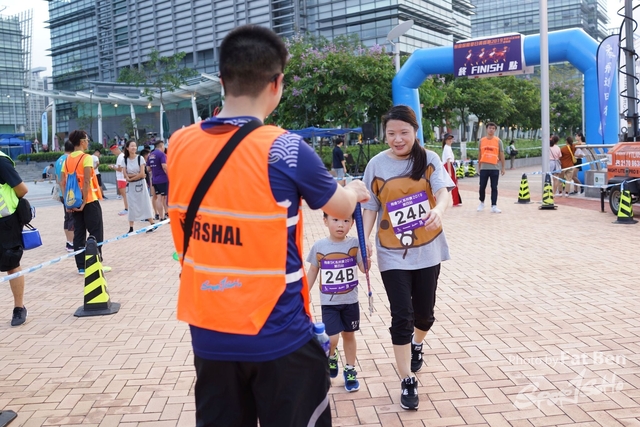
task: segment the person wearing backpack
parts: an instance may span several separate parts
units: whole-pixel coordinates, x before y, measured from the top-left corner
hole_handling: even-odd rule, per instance
[[[135,140],[126,142],[123,173],[127,183],[126,192],[129,205],[128,213],[129,227],[129,233],[133,232],[133,227],[134,221],[143,220],[148,220],[152,226],[154,223],[154,216],[149,193],[145,179],[146,174],[145,161],[143,157],[137,154],[137,145]],[[156,228],[150,228],[147,233],[153,232]]]
[[[63,198],[66,210],[72,212],[75,223],[73,245],[75,251],[85,248],[87,232],[99,243],[103,241],[103,220],[101,207],[99,201],[102,197],[94,170],[92,156],[85,153],[89,144],[89,138],[84,130],[73,130],[69,136],[69,141],[73,144],[74,150],[66,159],[62,169],[62,180]],[[75,256],[78,274],[85,275],[85,253],[80,253]],[[108,271],[108,268],[103,266],[103,270]],[[99,251],[102,256],[101,245]]]
[[[17,211],[19,200],[27,194],[28,188],[17,172],[13,160],[0,150],[0,272],[6,272],[10,275],[21,271],[20,263],[23,251],[22,231],[23,227],[18,217]],[[14,307],[11,326],[18,326],[26,322],[27,310],[23,303],[24,287],[25,280],[23,275],[9,281],[14,300]]]

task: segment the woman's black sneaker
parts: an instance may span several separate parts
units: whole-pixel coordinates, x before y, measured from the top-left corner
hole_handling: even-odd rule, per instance
[[[400,404],[403,409],[412,410],[417,410],[419,405],[419,401],[417,389],[417,381],[415,377],[408,377],[402,380],[401,387],[402,391]]]
[[[423,344],[417,345],[411,343],[411,372],[419,372],[423,365],[423,354],[422,352]]]

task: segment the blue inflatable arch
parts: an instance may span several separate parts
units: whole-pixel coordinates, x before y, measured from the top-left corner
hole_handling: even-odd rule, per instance
[[[600,117],[598,95],[596,58],[598,43],[581,29],[566,30],[550,32],[548,36],[549,46],[549,63],[555,63],[568,61],[584,74],[585,98],[585,135],[589,144],[605,143],[610,144],[618,142],[618,131],[619,121],[617,79],[615,72],[612,91],[615,96],[609,97],[604,139],[599,133]],[[418,88],[430,74],[454,74],[453,46],[422,49],[415,51],[405,63],[392,82],[393,105],[405,104],[414,109],[418,115],[419,123],[421,124],[421,113]],[[540,65],[540,35],[531,35],[524,38],[524,55],[527,66]],[[421,126],[418,135],[421,141],[423,133]]]

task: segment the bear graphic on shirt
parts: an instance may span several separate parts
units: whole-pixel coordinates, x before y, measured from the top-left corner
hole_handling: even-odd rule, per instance
[[[424,246],[428,244],[436,238],[442,231],[441,227],[435,230],[427,230],[423,227],[416,228],[412,230],[404,231],[397,235],[394,230],[386,203],[392,201],[398,200],[417,193],[424,192],[427,194],[429,208],[431,209],[435,206],[436,202],[430,183],[429,178],[435,169],[433,165],[429,164],[424,175],[417,181],[412,180],[409,176],[396,177],[385,180],[376,176],[372,181],[371,188],[372,193],[376,195],[381,202],[383,207],[382,215],[378,232],[378,236],[381,246],[388,249],[405,251],[403,257],[406,256],[408,248]]]
[[[321,266],[322,260],[332,260],[343,259],[349,257],[354,257],[357,261],[358,247],[353,247],[349,249],[347,254],[341,252],[337,252],[326,254],[327,255],[317,252],[316,257],[319,266]],[[350,292],[353,289],[349,289],[341,292],[333,292],[331,293],[342,294]],[[357,274],[356,277],[357,280]],[[322,281],[322,275],[321,278]]]

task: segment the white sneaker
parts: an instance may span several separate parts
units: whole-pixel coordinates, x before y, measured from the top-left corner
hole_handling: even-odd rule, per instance
[[[494,204],[491,208],[491,212],[494,213],[501,213],[502,211],[495,205]]]
[[[477,210],[479,212],[484,210],[484,204],[485,203],[481,202],[478,207]]]

